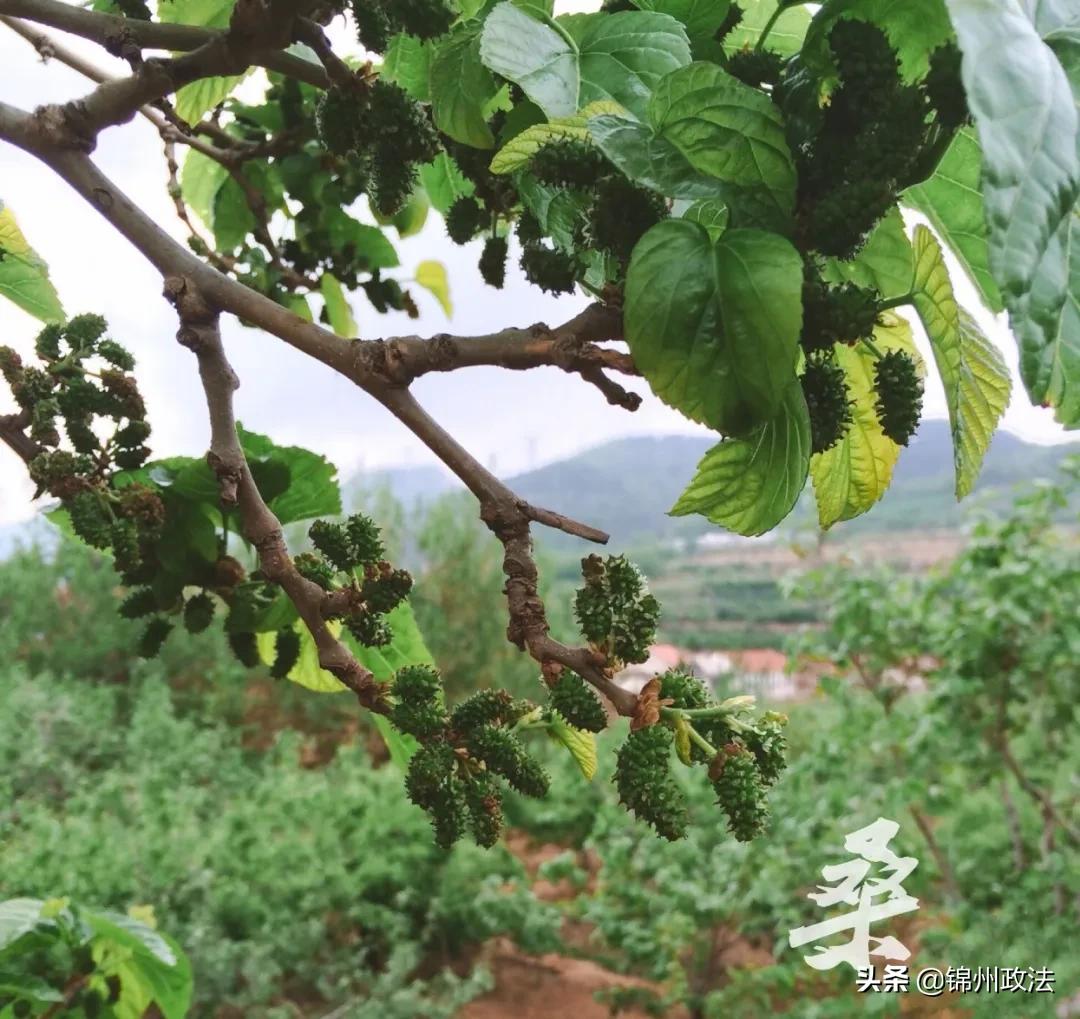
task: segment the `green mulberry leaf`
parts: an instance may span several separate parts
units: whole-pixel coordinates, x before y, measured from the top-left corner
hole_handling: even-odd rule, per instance
[[[698,466],[696,475],[670,512],[676,516],[699,513],[714,523],[743,536],[756,536],[771,530],[790,513],[804,487],[809,469],[811,442],[809,417],[800,384],[794,382],[789,385],[780,413],[745,439],[727,439],[708,451]]]
[[[704,226],[685,220],[668,220],[652,228],[636,246],[628,272],[625,308],[625,331],[637,366],[660,398],[686,415],[727,435],[741,435],[776,417],[795,369],[801,321],[802,262],[795,248],[781,236],[755,230],[729,230],[714,241]]]
[[[914,304],[927,333],[945,392],[953,440],[957,499],[963,498],[972,490],[993,433],[1009,401],[1011,386],[1009,374],[1001,354],[983,334],[971,316],[957,305],[939,244],[927,228],[916,227],[913,242],[916,258]]]

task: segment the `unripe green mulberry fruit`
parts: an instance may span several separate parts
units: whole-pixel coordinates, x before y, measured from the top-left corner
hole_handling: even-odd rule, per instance
[[[390,719],[397,728],[425,742],[443,734],[448,723],[443,702],[441,680],[437,671],[427,666],[411,666],[398,671],[395,678],[392,692],[396,700]]]
[[[876,412],[884,434],[899,445],[906,446],[917,428],[921,417],[924,386],[923,380],[919,376],[915,362],[906,352],[899,350],[889,350],[875,363]]]
[[[811,423],[811,452],[816,455],[833,447],[843,438],[852,421],[851,404],[842,368],[830,356],[816,355],[809,358],[801,381]]]
[[[641,819],[652,825],[662,837],[674,841],[685,836],[688,823],[688,813],[684,795],[671,776],[670,763],[674,737],[670,729],[662,725],[653,725],[631,732],[618,752],[614,778],[619,794],[620,802]]]
[[[387,624],[378,615],[364,611],[351,615],[346,619],[345,624],[351,635],[362,645],[366,647],[381,647],[390,643],[393,638],[392,632]]]
[[[589,212],[588,238],[590,245],[600,250],[609,252],[622,261],[629,260],[632,250],[643,234],[667,216],[667,208],[664,199],[654,192],[633,184],[620,174],[605,178],[596,188],[594,201]]]
[[[60,343],[63,333],[63,327],[56,324],[48,324],[37,336],[35,342],[35,351],[41,360],[54,361],[60,359]]]
[[[301,646],[300,635],[290,626],[277,631],[275,643],[275,658],[270,670],[270,675],[277,680],[286,678],[298,661]]]
[[[183,618],[184,625],[187,631],[194,634],[203,632],[211,625],[215,612],[215,603],[212,597],[205,592],[200,592],[187,600],[184,605]]]
[[[704,709],[710,702],[710,695],[704,683],[695,675],[679,670],[669,670],[660,677],[660,699],[671,700],[674,707],[685,709]]]
[[[157,600],[152,589],[148,587],[143,587],[130,592],[120,605],[118,610],[120,615],[129,619],[134,619],[151,615],[158,610]]]
[[[294,558],[294,564],[301,575],[306,579],[316,584],[325,590],[330,590],[333,586],[335,571],[324,559],[311,553],[301,553]]]
[[[538,243],[525,243],[520,260],[520,267],[529,282],[552,294],[572,293],[576,288],[577,265],[574,259],[561,251],[547,247]]]
[[[394,27],[385,7],[384,0],[349,0],[359,40],[366,49],[376,53],[383,53],[389,45],[390,38],[394,33]]]
[[[591,732],[601,732],[607,725],[607,716],[602,704],[582,677],[572,671],[566,670],[550,690],[550,705],[568,722],[577,728]]]
[[[340,572],[349,572],[356,564],[352,546],[344,527],[324,520],[317,520],[311,526],[308,533],[310,539],[317,550]]]
[[[96,353],[115,367],[123,371],[132,371],[135,367],[135,359],[131,353],[118,343],[112,340],[103,340],[97,346]]]
[[[66,505],[73,529],[78,536],[91,546],[100,549],[105,549],[110,546],[112,538],[110,518],[100,495],[94,491],[84,491],[75,495]]]
[[[143,561],[139,545],[139,532],[137,526],[132,520],[115,520],[110,527],[109,540],[112,550],[115,566],[118,572],[127,573],[135,571]]]
[[[654,596],[646,594],[626,607],[622,613],[616,616],[612,631],[612,650],[617,658],[628,663],[644,662],[648,657],[650,645],[655,641],[656,630],[660,615],[660,604]]]
[[[412,587],[412,577],[405,569],[386,570],[386,572],[364,583],[362,593],[365,602],[371,611],[382,614],[392,610],[406,598]]]
[[[429,811],[436,842],[442,849],[448,849],[464,835],[467,817],[467,809],[460,783],[455,782],[450,785],[447,798],[434,804]]]
[[[254,632],[237,632],[233,631],[228,633],[227,637],[229,645],[235,656],[245,667],[252,668],[257,667],[261,662],[258,650],[256,636]]]
[[[173,625],[166,619],[159,617],[150,621],[140,638],[137,649],[139,656],[145,659],[151,659],[157,657],[165,641],[173,629]]]
[[[480,273],[485,283],[494,288],[501,289],[505,281],[506,265],[508,245],[505,237],[489,237],[485,242],[479,264]]]
[[[107,322],[102,316],[94,314],[81,314],[69,319],[64,328],[65,337],[72,350],[83,357],[91,355],[97,347],[98,342],[107,330]]]
[[[544,185],[560,188],[588,189],[597,183],[598,178],[611,167],[600,151],[587,142],[571,140],[560,140],[544,146],[533,156],[529,167],[534,176]]]
[[[451,747],[443,742],[434,742],[420,747],[411,757],[405,781],[406,792],[410,801],[426,810],[430,810],[435,804],[448,798],[458,759]]]
[[[713,787],[717,794],[719,804],[728,816],[728,828],[737,840],[747,842],[763,832],[768,822],[768,807],[754,755],[746,749],[732,743],[720,750],[722,761],[717,767],[719,774],[713,778]]]
[[[767,712],[752,730],[743,734],[742,738],[755,757],[759,774],[764,784],[772,785],[786,768],[787,739],[785,729],[788,717],[774,712]]]
[[[970,120],[970,114],[961,77],[961,52],[954,42],[936,49],[931,55],[929,71],[924,81],[924,88],[942,126],[950,130],[959,128]]]
[[[488,772],[480,772],[464,784],[464,795],[469,817],[470,826],[474,839],[479,846],[489,848],[498,841],[503,827],[502,799],[501,792],[494,778]]]
[[[550,780],[543,768],[528,754],[520,740],[507,730],[485,725],[473,731],[467,742],[469,752],[487,765],[490,770],[506,779],[511,786],[524,795],[540,798],[547,794]]]
[[[447,213],[445,222],[448,236],[455,244],[463,245],[473,238],[483,226],[486,216],[483,208],[475,198],[468,196],[461,196],[450,207]]]
[[[362,101],[355,88],[335,85],[325,91],[320,99],[316,109],[316,125],[320,140],[328,151],[340,156],[345,156],[357,146],[356,125]]]
[[[351,548],[352,558],[352,565],[370,565],[381,561],[386,553],[379,527],[370,517],[360,513],[350,516],[346,522],[346,531]]]
[[[732,1],[723,21],[717,30],[714,36],[715,41],[722,43],[727,37],[733,31],[741,24],[745,13],[738,3]]]
[[[118,450],[114,458],[117,468],[125,470],[135,470],[143,466],[151,452],[145,445],[135,448]],[[71,426],[69,422],[68,426],[69,436],[71,433]]]
[[[580,589],[575,596],[574,612],[581,632],[590,643],[598,645],[605,642],[612,629],[613,615],[609,597],[601,587],[587,586]]]
[[[450,726],[457,733],[465,735],[484,725],[505,724],[511,721],[514,710],[513,697],[504,689],[482,689],[475,692],[454,707],[450,717]]]
[[[116,431],[113,437],[116,444],[124,449],[135,449],[142,445],[151,434],[150,424],[142,420],[136,420],[128,423]]]
[[[758,87],[764,84],[774,86],[779,82],[783,68],[783,58],[774,51],[745,48],[737,51],[728,57],[725,68],[728,73],[751,87]]]

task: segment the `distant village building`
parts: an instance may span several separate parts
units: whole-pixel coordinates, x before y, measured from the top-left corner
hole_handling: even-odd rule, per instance
[[[735,651],[713,650],[695,651],[668,644],[656,644],[651,647],[646,662],[630,665],[615,676],[616,681],[621,687],[636,693],[657,674],[679,667],[687,669],[703,679],[719,697],[747,693],[768,700],[793,700],[810,694],[816,684],[816,675],[788,675],[788,657],[775,649],[751,649]]]

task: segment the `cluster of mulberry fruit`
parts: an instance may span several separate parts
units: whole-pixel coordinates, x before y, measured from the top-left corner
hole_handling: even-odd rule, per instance
[[[803,322],[800,342],[804,351],[808,356],[820,351],[829,351],[836,343],[851,344],[872,338],[879,319],[880,294],[874,289],[861,287],[851,282],[839,284],[827,284],[812,261],[806,261],[803,288]]]
[[[410,666],[397,672],[391,690],[392,707],[390,717],[396,728],[413,736],[421,745],[411,759],[405,782],[408,798],[429,814],[438,844],[447,848],[469,831],[477,844],[488,848],[497,841],[503,827],[503,783],[526,796],[545,797],[549,787],[549,776],[529,754],[514,728],[518,721],[535,710],[534,704],[514,700],[505,690],[480,690],[448,711],[439,673],[429,666]]]
[[[423,39],[435,38],[448,31],[456,14],[445,0],[348,0],[360,42],[367,50],[377,53],[385,52],[392,38],[399,33],[405,33]]]
[[[738,719],[715,702],[702,682],[691,674],[674,669],[659,677],[659,702],[667,709],[658,721],[633,729],[617,753],[615,780],[621,802],[665,838],[675,840],[685,836],[690,820],[686,797],[673,772],[675,763],[705,766],[731,833],[738,841],[749,841],[764,831],[768,821],[767,789],[778,779],[786,765],[785,716],[766,711],[754,724]],[[691,741],[688,734],[692,726],[697,739]]]
[[[106,320],[94,315],[80,315],[63,324],[47,325],[37,337],[35,347],[38,364],[26,364],[12,348],[0,347],[0,372],[8,384],[38,450],[28,467],[39,494],[47,492],[60,500],[77,535],[93,547],[111,552],[118,572],[125,573],[139,569],[148,546],[159,538],[165,517],[164,503],[150,487],[123,475],[144,465],[150,453],[145,444],[150,434],[145,405],[133,374],[134,358],[124,347],[106,336]]]
[[[385,550],[378,526],[365,514],[354,514],[341,523],[317,520],[308,531],[316,552],[298,555],[294,561],[299,573],[325,590],[343,593],[341,617],[353,637],[364,647],[383,646],[392,639],[392,633],[384,617],[406,598],[412,587],[412,576],[405,570],[395,568],[385,560]]]
[[[833,25],[828,40],[840,80],[827,105],[816,117],[812,137],[800,139],[794,150],[799,173],[798,231],[803,247],[846,260],[856,255],[877,223],[895,204],[900,191],[918,182],[923,174],[923,158],[941,129],[952,130],[968,118],[958,77],[959,63],[954,51],[946,48],[934,55],[929,76],[920,84],[905,84],[897,55],[885,33],[873,23],[844,17]],[[782,107],[797,100],[798,90],[782,79],[773,94]],[[791,109],[789,121],[800,122],[800,110]],[[800,74],[796,61],[784,73]]]
[[[332,86],[322,97],[317,110],[317,125],[320,138],[329,152],[348,159],[353,173],[366,179],[366,190],[374,208],[382,214],[391,215],[400,210],[412,192],[416,181],[416,166],[433,160],[440,150],[438,136],[426,111],[395,84],[377,77],[373,82],[358,75],[352,82]]]
[[[660,613],[659,603],[648,591],[645,579],[636,566],[623,555],[603,557],[591,555],[582,560],[583,587],[576,592],[574,612],[582,633],[591,646],[612,664],[643,662],[648,656],[650,645],[654,642]]]

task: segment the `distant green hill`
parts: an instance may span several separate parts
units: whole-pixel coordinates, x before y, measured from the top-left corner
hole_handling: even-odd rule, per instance
[[[512,489],[526,499],[609,531],[613,546],[623,547],[681,538],[690,539],[719,530],[700,517],[674,518],[666,515],[714,439],[694,436],[647,436],[618,439],[508,479]],[[834,528],[839,536],[873,533],[889,529],[916,530],[957,528],[972,508],[981,505],[1005,505],[1014,485],[1034,478],[1051,476],[1065,455],[1080,450],[1080,442],[1055,446],[1032,444],[1008,432],[999,432],[992,442],[974,495],[960,505],[953,498],[953,453],[948,424],[941,420],[927,420],[900,458],[889,493],[869,514]],[[356,476],[345,483],[347,505],[352,492],[385,486],[406,507],[460,487],[449,473],[434,466],[378,470]],[[813,499],[809,487],[799,507],[783,528],[788,531],[816,526]],[[546,541],[562,542],[559,536],[538,528]]]
[[[622,438],[510,479],[511,487],[526,499],[608,530],[617,546],[676,538],[692,538],[716,529],[700,518],[673,518],[666,515],[713,441],[706,437],[670,436]],[[1000,432],[993,440],[975,494],[959,506],[953,495],[952,441],[946,421],[927,420],[899,460],[892,488],[878,506],[864,517],[838,526],[839,533],[863,533],[888,529],[934,529],[958,527],[972,505],[1005,503],[1014,484],[1053,474],[1063,457],[1080,449],[1080,442],[1056,447],[1029,443],[1008,432]],[[813,501],[809,489],[787,528],[814,526]]]

